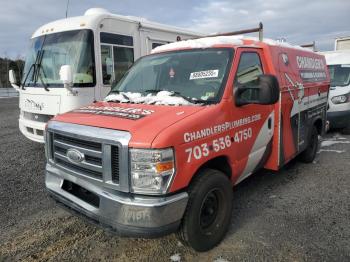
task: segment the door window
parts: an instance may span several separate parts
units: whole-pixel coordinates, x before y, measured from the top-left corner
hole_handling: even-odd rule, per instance
[[[242,52],[235,79],[235,87],[242,86],[248,86],[252,87],[257,86],[258,82],[258,76],[263,75],[263,68],[259,56],[256,52]],[[249,89],[241,96],[248,100],[254,100],[258,99],[258,90]]]
[[[102,73],[103,85],[110,85],[114,82],[118,82],[133,63],[134,59],[133,38],[130,36],[126,36],[117,34],[105,33],[100,33],[101,45],[101,51]]]
[[[133,46],[133,37],[124,35],[115,34],[107,33],[103,33],[103,31],[100,35],[101,43],[113,44],[114,45]]]
[[[120,80],[129,68],[130,68],[134,61],[134,57],[133,50],[132,48],[121,47],[115,46],[113,47],[114,59],[114,79],[112,79],[116,82],[119,82]]]
[[[101,52],[102,68],[103,84],[107,85],[111,84],[111,81],[113,73],[113,62],[112,47],[110,46],[101,45]]]

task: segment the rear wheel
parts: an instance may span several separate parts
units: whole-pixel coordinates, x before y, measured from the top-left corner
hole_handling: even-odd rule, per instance
[[[317,151],[319,143],[318,134],[317,128],[314,125],[311,131],[309,142],[307,148],[301,153],[299,158],[302,162],[307,163],[309,163],[313,162],[316,156]]]
[[[232,195],[233,197],[231,182],[222,172],[210,169],[204,169],[197,179],[192,183],[189,189],[189,199],[185,213],[178,233],[178,237],[182,243],[193,248],[194,249],[201,252],[209,250],[219,244],[224,237],[230,224],[232,209]]]

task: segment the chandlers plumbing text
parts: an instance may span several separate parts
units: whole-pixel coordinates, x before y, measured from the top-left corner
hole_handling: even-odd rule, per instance
[[[186,143],[206,137],[224,132],[232,129],[252,123],[257,121],[261,119],[261,114],[257,114],[255,115],[254,115],[224,123],[213,126],[203,129],[197,131],[189,132],[184,133],[184,140]]]

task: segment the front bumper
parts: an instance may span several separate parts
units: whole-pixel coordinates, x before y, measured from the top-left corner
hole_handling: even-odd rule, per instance
[[[21,116],[20,115],[19,122],[19,128],[22,134],[26,137],[35,142],[44,143],[44,131],[46,123],[38,122],[30,120],[25,119]]]
[[[337,111],[327,112],[327,119],[330,123],[330,128],[344,128],[350,125],[350,110],[346,110],[348,111]]]
[[[123,236],[142,237],[155,237],[167,234],[176,231],[179,226],[187,204],[188,198],[188,194],[185,192],[166,197],[137,196],[125,193],[121,193],[115,190],[101,187],[82,178],[67,173],[47,163],[45,179],[46,187],[51,196],[74,211],[105,227],[109,227],[114,231]],[[99,200],[99,205],[98,207],[87,202],[63,189],[63,185],[64,181],[69,181],[94,194]]]

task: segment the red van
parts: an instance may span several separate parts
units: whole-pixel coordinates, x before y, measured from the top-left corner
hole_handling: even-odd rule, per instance
[[[139,59],[103,101],[57,116],[49,122],[46,131],[47,164],[46,169],[46,186],[50,194],[60,203],[102,225],[112,228],[121,235],[151,237],[177,232],[181,241],[198,251],[205,251],[217,245],[223,238],[230,224],[233,198],[232,187],[259,169],[263,168],[277,171],[292,159],[299,155],[303,162],[312,162],[315,157],[320,136],[325,130],[328,93],[330,82],[324,57],[308,50],[268,40],[261,41],[231,36],[217,36],[179,42],[157,47],[152,54]]]

